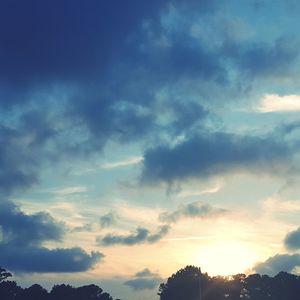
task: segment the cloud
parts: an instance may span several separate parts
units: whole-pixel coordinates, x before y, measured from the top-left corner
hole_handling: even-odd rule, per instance
[[[160,276],[156,273],[152,273],[148,268],[145,268],[145,269],[141,271],[136,273],[133,279],[127,280],[129,281],[124,282],[124,285],[126,285],[130,287],[135,291],[144,290],[148,289],[151,290],[157,287],[162,280]]]
[[[2,239],[1,243],[6,244],[13,245],[21,247],[26,246],[33,246],[41,245],[42,242],[47,241],[61,241],[66,229],[62,223],[56,222],[50,214],[43,212],[41,212],[29,215],[21,211],[16,205],[11,202],[5,201],[7,202],[0,202],[0,226],[2,233]]]
[[[164,225],[165,226],[160,226],[157,232],[153,234],[148,235],[147,240],[147,242],[152,243],[154,243],[158,241],[164,237],[166,235],[167,235],[170,229],[170,226]]]
[[[223,54],[229,58],[231,58],[237,69],[242,74],[246,74],[254,78],[263,77],[261,76],[268,77],[281,76],[288,73],[297,59],[299,54],[297,42],[293,40],[283,37],[276,39],[270,43],[264,42],[253,41],[250,43],[247,41],[237,44],[236,42],[229,39],[223,44]]]
[[[108,213],[100,217],[100,225],[102,228],[106,228],[111,226],[111,225],[115,224],[117,217],[115,213],[111,212],[109,213]]]
[[[136,273],[135,276],[136,277],[147,277],[154,276],[158,275],[156,273],[152,273],[148,268],[147,268],[143,269],[143,270]]]
[[[258,273],[273,276],[282,271],[287,272],[292,272],[295,268],[300,266],[300,255],[298,254],[277,254],[274,256],[269,258],[264,262],[256,264],[253,269]]]
[[[130,246],[139,244],[144,243],[154,243],[158,241],[164,237],[169,231],[170,227],[165,225],[158,228],[158,232],[151,234],[148,229],[140,227],[137,228],[135,233],[134,233],[127,235],[108,234],[103,237],[97,237],[97,243],[100,245],[106,246],[121,245],[125,245]]]
[[[284,240],[284,243],[287,248],[291,250],[296,250],[300,249],[300,226],[299,228],[293,231],[289,232],[286,236]]]
[[[265,137],[241,135],[219,132],[214,133],[202,133],[202,135],[195,135],[172,147],[167,145],[157,146],[146,151],[144,156],[142,176],[142,181],[149,183],[156,183],[160,181],[171,183],[177,180],[182,180],[195,177],[206,177],[224,173],[236,170],[242,170],[253,171],[256,169],[268,171],[278,167],[283,161],[286,163],[291,160],[294,151],[293,147],[286,142],[283,142],[283,137],[279,138],[272,135]]]
[[[72,229],[71,232],[88,232],[92,231],[92,224],[86,223],[86,224],[81,225],[83,226],[77,226]]]
[[[18,92],[62,82],[77,82],[90,80],[94,81],[96,77],[109,72],[109,67],[115,58],[122,55],[126,48],[126,38],[140,23],[147,16],[155,15],[156,11],[161,4],[157,0],[143,5],[138,1],[133,1],[129,4],[125,4],[119,1],[104,2],[92,1],[87,5],[81,1],[76,1],[70,6],[69,1],[48,1],[42,5],[39,1],[30,0],[25,3],[18,3],[17,6],[8,2],[2,2],[0,8],[0,32],[2,48],[0,59],[1,68],[0,75],[0,80],[5,87],[11,91],[16,90],[14,98],[7,102],[25,100],[20,95],[17,100]],[[128,9],[128,13],[121,15],[116,12]],[[0,96],[0,103],[4,102]],[[27,49],[23,48],[25,42]],[[56,11],[59,5],[60,10]]]
[[[296,56],[293,46],[282,38],[270,45],[262,43],[253,45],[248,43],[240,45],[231,41],[221,40],[217,46],[190,33],[193,26],[198,25],[199,15],[211,14],[217,6],[217,1],[193,1],[187,5],[182,1],[172,1],[172,6],[157,0],[143,5],[135,0],[126,5],[127,14],[120,17],[119,12],[126,6],[118,1],[103,2],[93,1],[87,5],[77,1],[70,7],[68,1],[49,1],[43,6],[35,0],[30,0],[25,4],[21,4],[16,7],[12,4],[0,3],[0,35],[4,40],[0,56],[0,85],[5,95],[0,95],[0,105],[5,112],[13,105],[19,105],[18,111],[28,110],[23,102],[30,102],[33,107],[40,107],[40,95],[46,93],[48,109],[40,109],[36,115],[27,118],[27,123],[34,123],[23,133],[21,125],[13,129],[18,136],[10,140],[5,139],[0,156],[13,168],[6,168],[0,181],[8,192],[16,188],[25,188],[37,183],[39,179],[39,168],[52,157],[53,161],[65,156],[88,154],[101,150],[111,140],[123,143],[152,139],[159,141],[162,136],[172,140],[182,133],[191,132],[209,116],[204,104],[210,97],[206,90],[212,91],[210,84],[233,89],[241,83],[230,82],[231,73],[240,73],[255,65],[250,73],[259,73],[258,68],[271,69],[276,65],[276,70],[292,63]],[[35,132],[38,128],[47,129],[44,141],[49,147],[47,151],[40,145],[28,152],[16,145],[15,140]],[[112,163],[102,166],[106,168],[120,167],[132,163],[138,163],[138,160]],[[47,128],[42,121],[47,119],[48,114],[54,116]],[[5,149],[14,149],[17,153],[10,158]],[[227,71],[228,57],[232,62],[233,71]],[[168,40],[167,46],[162,45],[161,39]],[[26,40],[26,51],[20,52]],[[204,27],[211,27],[210,18]],[[165,111],[172,115],[169,120],[165,115]],[[183,86],[179,94],[176,86]],[[11,21],[17,16],[18,23]],[[57,13],[56,5],[61,8]],[[51,132],[53,127],[58,131]],[[51,147],[51,155],[48,152]]]
[[[46,116],[42,117],[39,115],[38,111],[33,110],[33,111],[22,113],[19,119],[19,127],[14,126],[2,125],[3,119],[0,124],[0,193],[3,195],[8,195],[16,190],[25,189],[32,186],[38,182],[38,174],[42,159],[49,161],[50,158],[44,148],[48,140],[55,136],[55,131]]]
[[[61,189],[51,191],[54,193],[58,195],[64,196],[74,194],[80,193],[84,193],[88,191],[88,188],[84,186],[74,186],[70,187],[66,187]]]
[[[136,291],[149,289],[150,290],[151,290],[157,287],[161,281],[161,279],[159,278],[135,278],[137,279],[132,279],[125,282],[124,281],[124,285],[126,285],[132,288],[132,289]]]
[[[4,263],[6,268],[14,272],[34,272],[38,273],[63,272],[82,272],[91,268],[105,256],[99,252],[93,252],[89,254],[82,249],[77,247],[64,249],[60,248],[52,249],[48,249],[44,247],[23,247],[21,248],[13,246],[0,244],[0,261]]]
[[[257,110],[262,113],[275,112],[296,112],[300,111],[300,95],[285,95],[281,96],[276,94],[266,94],[261,101],[260,105],[258,106]]]
[[[2,201],[0,204],[0,226],[1,232],[0,237],[0,260],[4,263],[6,268],[16,272],[81,272],[93,267],[104,255],[99,252],[93,252],[89,254],[82,249],[77,247],[71,248],[61,248],[49,249],[42,246],[43,243],[50,241],[60,242],[66,232],[65,224],[57,222],[50,214],[44,212],[40,212],[32,214],[26,214],[20,210],[18,206],[9,201]]]
[[[160,213],[159,219],[160,221],[170,223],[174,223],[182,219],[189,218],[211,218],[218,217],[218,216],[226,214],[228,211],[224,209],[211,206],[200,201],[196,201],[191,203],[182,205],[176,210],[172,212],[165,212],[161,214]]]
[[[135,156],[137,157],[131,157],[127,159],[119,161],[108,163],[102,165],[101,168],[106,169],[112,169],[125,167],[138,164],[143,160],[143,157],[139,156]]]

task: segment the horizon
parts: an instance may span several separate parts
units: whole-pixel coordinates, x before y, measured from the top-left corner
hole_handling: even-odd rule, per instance
[[[14,279],[24,287],[36,282],[48,286],[62,282],[77,285],[94,282],[116,298],[125,295],[122,300],[155,299],[159,283],[184,266],[197,264],[208,274],[223,275],[260,273],[273,276],[281,271],[300,274],[300,146],[300,72],[299,2],[295,0],[284,1],[256,0],[177,0],[159,1],[85,0],[1,0],[0,9],[0,265],[14,274]]]

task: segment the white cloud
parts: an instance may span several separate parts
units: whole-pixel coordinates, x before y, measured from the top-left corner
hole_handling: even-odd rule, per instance
[[[112,169],[124,167],[131,166],[129,165],[134,165],[140,163],[143,159],[143,157],[141,156],[135,156],[133,157],[132,157],[119,161],[112,162],[106,163],[102,165],[101,166],[102,169]]]
[[[198,196],[206,194],[211,194],[219,192],[222,187],[222,184],[220,183],[218,183],[213,186],[208,187],[203,189],[198,190],[196,189],[190,190],[186,190],[180,191],[177,195],[178,198],[185,198],[189,197]]]
[[[294,94],[281,96],[277,94],[265,94],[262,99],[257,111],[262,113],[275,112],[293,112],[300,111],[300,95],[298,95]]]
[[[80,193],[84,193],[88,191],[87,187],[83,186],[75,186],[71,187],[68,187],[61,189],[54,190],[53,193],[63,196],[73,194]]]

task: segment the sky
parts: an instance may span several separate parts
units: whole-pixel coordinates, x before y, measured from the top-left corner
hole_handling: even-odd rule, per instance
[[[300,73],[299,2],[295,0],[170,0],[163,1],[105,0],[1,0],[0,8],[0,265],[11,271],[19,284],[26,286],[37,282],[49,288],[56,283],[68,283],[77,286],[89,283],[98,284],[114,297],[126,300],[157,299],[158,285],[179,269],[190,264],[198,266],[210,275],[226,275],[245,272],[274,275],[281,271],[300,273],[300,167]]]

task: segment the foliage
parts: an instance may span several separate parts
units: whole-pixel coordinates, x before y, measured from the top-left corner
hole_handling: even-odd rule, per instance
[[[166,283],[162,283],[159,288],[159,292],[160,300],[292,300],[300,299],[300,276],[293,275],[285,272],[281,272],[274,277],[270,277],[266,275],[252,274],[247,276],[244,274],[237,274],[232,276],[224,277],[219,276],[211,277],[206,273],[202,273],[200,268],[192,266],[187,266],[177,272],[167,279]],[[76,288],[70,285],[61,284],[53,286],[50,293],[40,285],[35,284],[27,288],[22,288],[13,281],[5,280],[12,275],[4,269],[0,267],[0,299],[7,300],[108,300],[114,300],[111,296],[96,285],[92,284]]]
[[[2,268],[0,268],[0,274],[1,278],[0,287],[0,299],[7,300],[114,300],[108,293],[104,292],[101,288],[94,284],[83,286],[76,288],[70,285],[60,284],[62,285],[54,285],[50,292],[49,292],[41,286],[37,284],[35,284],[27,288],[22,288],[17,285],[15,281],[6,281],[5,279],[12,276],[9,272]]]
[[[289,300],[300,299],[300,276],[293,275],[285,272],[281,272],[274,277],[270,277],[266,275],[252,274],[248,276],[241,274],[225,277],[218,276],[216,277],[211,277],[206,274],[203,274],[199,268],[192,266],[188,266],[178,271],[169,278],[166,283],[162,283],[159,288],[159,292],[160,300],[240,300],[244,299],[251,300]]]
[[[0,266],[0,282],[1,282],[7,279],[7,278],[12,276],[12,275],[11,273],[6,271],[5,269]]]

